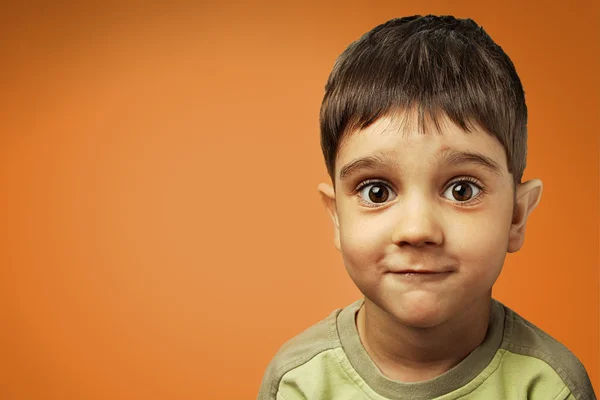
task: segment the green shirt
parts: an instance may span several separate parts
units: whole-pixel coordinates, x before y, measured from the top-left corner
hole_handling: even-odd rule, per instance
[[[355,316],[362,303],[362,299],[342,309],[335,310],[325,319],[284,344],[267,367],[258,396],[258,400],[338,399],[345,400],[373,399],[422,400],[482,399],[487,400],[503,399],[552,400],[596,400],[587,372],[579,360],[567,348],[502,304],[493,299],[488,331],[484,342],[455,367],[443,374],[431,380],[413,383],[404,383],[388,379],[380,371],[370,358],[361,343],[355,323]]]

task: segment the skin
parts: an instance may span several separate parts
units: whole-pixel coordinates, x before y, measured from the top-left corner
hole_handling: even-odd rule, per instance
[[[442,115],[442,130],[437,132],[430,121],[426,121],[426,135],[416,132],[413,114],[397,114],[381,118],[366,129],[350,133],[341,144],[336,158],[335,188],[324,182],[317,188],[334,225],[334,245],[341,253],[348,273],[366,300],[356,319],[359,335],[367,352],[384,375],[400,382],[415,382],[434,378],[456,365],[484,340],[488,326],[492,287],[499,275],[507,252],[517,252],[523,244],[527,218],[539,202],[543,184],[538,178],[517,185],[515,203],[512,173],[508,172],[505,149],[496,138],[476,126],[469,134]],[[500,168],[497,173],[475,163],[438,163],[438,156],[454,149],[475,151],[491,159]],[[379,153],[387,155],[386,165],[373,169],[363,169],[340,181],[340,169],[357,158]],[[368,180],[375,180],[358,190],[358,186]],[[401,115],[410,123],[399,124]],[[466,176],[476,182],[464,182]]]

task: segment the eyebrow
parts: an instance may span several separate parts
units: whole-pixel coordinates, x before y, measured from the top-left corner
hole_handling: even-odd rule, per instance
[[[350,162],[340,169],[339,180],[344,180],[358,172],[362,170],[371,170],[380,169],[385,167],[389,167],[389,165],[394,163],[394,160],[389,156],[384,153],[379,152],[373,155],[358,158]]]
[[[502,167],[492,159],[479,152],[459,150],[455,149],[447,149],[437,154],[432,163],[439,165],[456,165],[467,164],[476,165],[484,168],[497,175],[501,175]],[[362,170],[373,170],[385,168],[389,168],[390,164],[397,164],[397,161],[385,153],[378,152],[376,154],[355,159],[340,169],[339,180],[344,180]]]

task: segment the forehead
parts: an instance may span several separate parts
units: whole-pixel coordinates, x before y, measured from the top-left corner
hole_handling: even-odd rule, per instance
[[[418,130],[415,117],[409,118],[399,114],[380,118],[367,128],[349,133],[341,142],[336,159],[336,176],[342,167],[359,158],[384,154],[394,159],[396,164],[407,167],[419,164],[430,164],[438,159],[441,155],[453,152],[461,152],[481,155],[498,165],[501,169],[507,173],[506,153],[501,143],[495,137],[476,126],[471,127],[470,131],[466,132],[445,116],[439,116],[439,132],[432,121],[425,121],[424,133]]]

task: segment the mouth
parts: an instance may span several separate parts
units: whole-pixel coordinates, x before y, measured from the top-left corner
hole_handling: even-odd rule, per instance
[[[441,278],[450,275],[455,271],[450,267],[439,268],[432,269],[417,267],[413,267],[409,268],[405,268],[391,269],[387,272],[394,276],[405,277],[428,278],[432,279],[435,278]]]
[[[394,274],[405,274],[424,275],[445,274],[450,273],[450,271],[444,271],[424,270],[414,270],[406,269],[408,270],[390,271],[390,272]]]
[[[416,282],[422,283],[423,282],[438,282],[445,281],[448,277],[452,275],[453,271],[443,270],[438,271],[436,270],[414,270],[406,269],[408,270],[391,271],[389,272],[390,276],[391,276],[402,281],[415,283]]]

